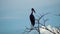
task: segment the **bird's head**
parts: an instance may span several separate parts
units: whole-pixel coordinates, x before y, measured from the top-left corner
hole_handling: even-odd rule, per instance
[[[36,13],[33,7],[31,10],[31,11],[35,13]]]

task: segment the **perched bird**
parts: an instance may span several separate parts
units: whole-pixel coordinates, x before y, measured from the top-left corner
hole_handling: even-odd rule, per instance
[[[35,18],[33,14],[34,11],[35,14],[35,11],[32,7],[31,11],[32,11],[29,17],[30,17],[30,19],[32,27],[34,27],[35,23]]]

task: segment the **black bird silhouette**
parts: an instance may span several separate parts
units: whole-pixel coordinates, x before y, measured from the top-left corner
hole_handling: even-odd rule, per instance
[[[35,11],[32,7],[31,11],[32,11],[30,15],[30,17],[31,25],[34,26],[35,24],[35,18],[33,14],[34,11],[35,14]]]

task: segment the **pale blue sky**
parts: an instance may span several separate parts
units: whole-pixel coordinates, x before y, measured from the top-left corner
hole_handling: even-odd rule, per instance
[[[29,16],[31,12],[31,8],[33,7],[37,13],[35,14],[41,13],[39,14],[43,14],[47,12],[50,12],[53,13],[46,16],[45,17],[45,18],[49,18],[51,20],[47,21],[47,24],[45,25],[49,25],[56,26],[54,25],[58,26],[56,25],[60,24],[60,17],[58,16],[54,16],[51,14],[59,14],[60,12],[60,0],[0,0],[0,34],[18,34],[22,33],[22,32],[24,29],[26,25],[27,27],[31,25],[30,24]]]

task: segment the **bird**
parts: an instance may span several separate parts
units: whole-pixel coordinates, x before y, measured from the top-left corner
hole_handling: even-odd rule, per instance
[[[30,19],[32,27],[33,28],[35,24],[35,18],[33,14],[34,11],[35,14],[35,11],[33,7],[31,10],[32,11],[30,15]]]

